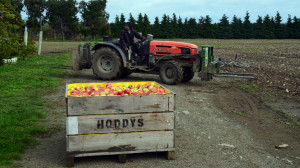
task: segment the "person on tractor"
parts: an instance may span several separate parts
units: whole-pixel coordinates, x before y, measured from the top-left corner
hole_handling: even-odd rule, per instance
[[[140,52],[137,45],[134,42],[134,37],[143,41],[145,40],[145,37],[141,36],[137,31],[132,28],[132,24],[130,22],[126,22],[128,23],[125,23],[124,28],[121,32],[120,35],[120,43],[123,48],[127,51],[131,48],[132,54],[133,55],[135,56],[135,54],[140,55]]]

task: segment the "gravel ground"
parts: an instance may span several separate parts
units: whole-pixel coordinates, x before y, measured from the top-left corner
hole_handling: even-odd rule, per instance
[[[287,142],[283,141],[285,138],[280,139],[280,135],[286,135],[286,132],[276,132],[277,137],[279,137],[278,141],[270,142],[265,138],[263,133],[257,133],[251,125],[255,125],[256,119],[252,117],[247,118],[228,113],[228,109],[220,108],[221,100],[226,100],[228,95],[234,95],[238,97],[246,93],[230,89],[224,89],[220,81],[216,80],[212,82],[202,82],[196,77],[190,83],[167,87],[176,93],[176,129],[175,133],[176,149],[176,160],[166,160],[165,153],[148,153],[127,155],[127,163],[123,164],[117,163],[117,156],[107,156],[75,158],[75,167],[83,168],[104,167],[133,167],[137,168],[142,167],[180,167],[256,167],[300,167],[299,140],[294,132],[290,132]],[[23,159],[17,162],[27,168],[42,168],[65,167],[65,106],[64,95],[65,85],[61,85],[54,94],[53,92],[49,97],[45,98],[51,105],[47,126],[52,129],[62,128],[50,136],[39,139],[39,143],[35,148],[27,150]],[[74,72],[70,71],[69,75],[65,78],[65,83],[86,82],[104,82],[96,79],[92,75],[91,70],[84,70],[79,72]],[[152,80],[161,83],[159,77],[152,75],[133,74],[127,78],[120,81],[135,81]],[[273,145],[281,145],[271,143],[280,143],[294,144],[286,149],[276,150]],[[252,99],[244,100],[252,107],[251,110],[256,111],[261,108]],[[231,104],[242,109],[244,107],[237,104]],[[261,127],[268,131],[273,128]],[[274,136],[268,133],[269,139]]]

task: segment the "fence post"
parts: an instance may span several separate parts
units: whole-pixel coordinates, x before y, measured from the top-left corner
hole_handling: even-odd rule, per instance
[[[40,31],[39,36],[38,50],[38,55],[42,54],[41,53],[42,41],[43,31]]]
[[[24,38],[24,42],[27,47],[28,35],[27,26],[25,26]]]

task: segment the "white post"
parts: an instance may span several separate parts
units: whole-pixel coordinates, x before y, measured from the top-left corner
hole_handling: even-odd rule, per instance
[[[43,31],[40,31],[39,36],[38,50],[38,55],[42,54],[41,53],[42,41]]]
[[[24,42],[27,47],[28,35],[27,26],[26,28],[25,26],[24,38]]]

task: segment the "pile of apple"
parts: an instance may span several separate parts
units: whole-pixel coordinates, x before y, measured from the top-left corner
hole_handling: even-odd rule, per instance
[[[95,86],[90,84],[79,86],[70,87],[68,91],[71,96],[80,97],[101,96],[118,96],[139,95],[156,95],[165,94],[165,93],[164,89],[159,87],[160,86],[155,86],[155,84],[154,83],[141,85],[141,84],[132,85],[128,85],[126,82],[123,86],[119,85],[120,86],[112,86],[111,84],[107,84],[105,88],[100,85]]]

